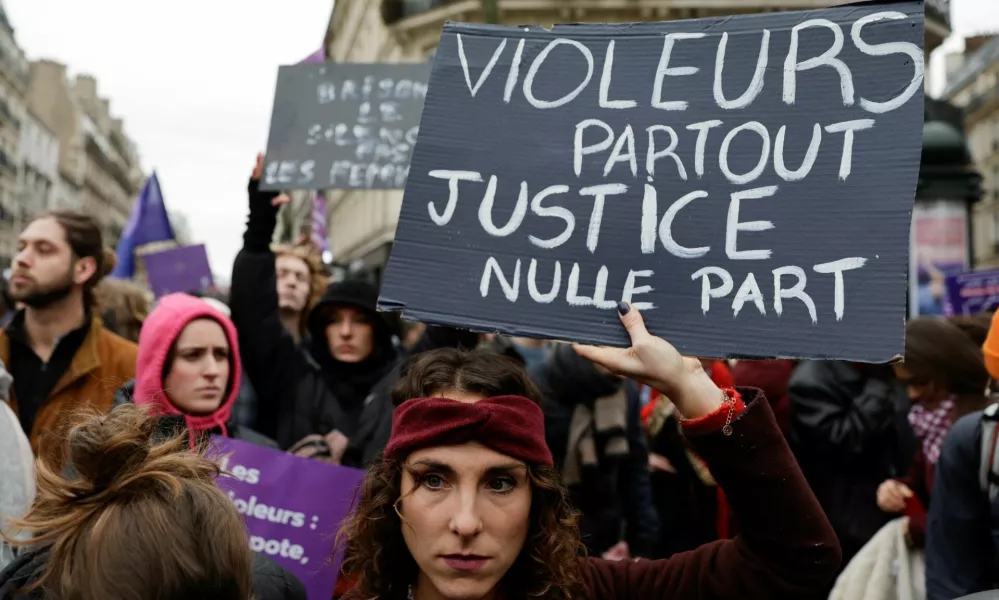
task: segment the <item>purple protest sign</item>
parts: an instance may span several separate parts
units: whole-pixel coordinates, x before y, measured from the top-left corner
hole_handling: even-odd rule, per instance
[[[172,293],[182,293],[205,290],[214,286],[213,279],[204,245],[192,245],[149,254],[143,257],[147,278],[154,294],[157,298]]]
[[[215,452],[220,453],[222,466],[231,476],[219,478],[218,484],[229,496],[244,518],[248,530],[251,549],[269,556],[302,580],[307,589],[309,600],[329,600],[334,590],[342,557],[338,554],[334,556],[335,536],[341,522],[350,511],[356,490],[364,475],[363,471],[304,458],[226,438],[214,437],[212,441]]]
[[[970,315],[999,308],[999,270],[987,270],[989,271],[967,272],[947,277],[946,281],[949,315]]]

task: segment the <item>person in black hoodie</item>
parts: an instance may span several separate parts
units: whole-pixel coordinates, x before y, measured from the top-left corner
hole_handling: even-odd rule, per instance
[[[318,373],[331,395],[321,403],[293,416],[299,432],[305,435],[291,448],[296,454],[323,458],[352,465],[362,464],[369,438],[359,432],[365,420],[379,421],[390,416],[382,413],[382,407],[371,399],[372,389],[389,375],[398,360],[389,323],[376,311],[377,290],[365,281],[348,280],[331,284],[308,317],[308,354],[318,366]],[[317,425],[321,433],[305,433]]]
[[[215,481],[221,470],[201,452],[189,452],[187,434],[163,438],[157,420],[135,405],[124,405],[106,414],[87,414],[69,428],[65,445],[72,474],[38,463],[38,494],[27,516],[13,524],[31,534],[27,540],[13,541],[25,550],[0,573],[0,600],[50,600],[130,598],[242,600],[307,600],[303,582],[266,557],[251,553],[242,517]]]
[[[660,523],[654,508],[648,466],[649,454],[640,419],[640,404],[637,385],[603,370],[590,361],[578,355],[571,345],[557,344],[531,374],[543,392],[546,440],[576,507],[581,511],[580,530],[582,540],[591,555],[600,556],[614,548],[612,555],[619,556],[622,530],[631,556],[651,558],[658,543]]]
[[[276,289],[275,257],[270,246],[278,209],[288,198],[258,189],[264,161],[260,155],[247,188],[250,208],[243,246],[234,261],[230,297],[231,318],[238,332],[243,362],[258,396],[258,431],[296,454],[363,468],[381,452],[390,436],[392,408],[390,392],[403,367],[392,342],[392,329],[376,310],[377,290],[363,281],[334,282],[307,318],[310,341],[301,349],[282,327]],[[475,347],[477,334],[429,326],[411,354],[446,346]]]

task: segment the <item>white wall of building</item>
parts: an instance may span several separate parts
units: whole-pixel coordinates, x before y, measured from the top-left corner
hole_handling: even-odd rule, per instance
[[[21,193],[28,213],[39,212],[53,208],[57,184],[59,177],[59,142],[57,137],[28,112],[22,124],[20,140],[21,165],[20,174]]]

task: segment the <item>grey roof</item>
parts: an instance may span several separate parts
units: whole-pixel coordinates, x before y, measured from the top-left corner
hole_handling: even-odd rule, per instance
[[[949,79],[942,96],[943,99],[949,99],[964,88],[988,67],[999,60],[999,35],[997,35],[965,61],[964,65]]]

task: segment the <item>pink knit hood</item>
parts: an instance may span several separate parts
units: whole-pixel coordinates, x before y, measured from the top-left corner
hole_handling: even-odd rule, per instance
[[[239,390],[241,366],[237,332],[229,318],[203,300],[186,294],[177,293],[164,296],[144,322],[139,336],[134,403],[140,405],[153,405],[159,415],[178,415],[184,418],[191,436],[192,448],[195,443],[195,433],[219,427],[227,437],[226,426]],[[164,365],[170,350],[186,326],[198,318],[211,318],[222,326],[229,343],[231,352],[229,380],[227,384],[227,394],[217,410],[208,415],[191,415],[183,413],[171,403],[164,389]]]

